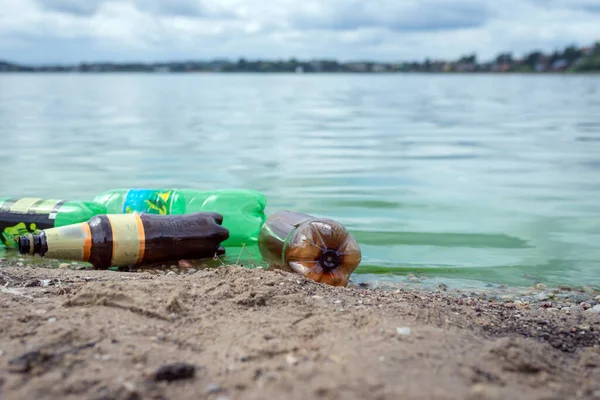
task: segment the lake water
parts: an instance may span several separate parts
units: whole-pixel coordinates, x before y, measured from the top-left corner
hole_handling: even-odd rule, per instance
[[[404,280],[409,273],[458,286],[501,284],[524,286],[540,281],[547,284],[600,286],[600,76],[462,75],[340,75],[162,74],[52,75],[0,74],[0,195],[91,199],[95,194],[115,187],[191,187],[201,189],[250,188],[262,191],[268,196],[268,213],[284,208],[335,218],[347,226],[361,245],[364,260],[353,277],[357,280]]]

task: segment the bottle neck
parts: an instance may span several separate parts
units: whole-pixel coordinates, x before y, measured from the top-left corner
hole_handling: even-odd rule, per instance
[[[19,253],[23,255],[35,255],[44,256],[48,249],[48,247],[45,233],[41,231],[41,233],[37,235],[31,234],[24,236],[19,237],[18,246]]]

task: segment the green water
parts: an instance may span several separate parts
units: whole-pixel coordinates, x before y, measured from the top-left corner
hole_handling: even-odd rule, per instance
[[[363,262],[353,277],[356,281],[403,280],[410,274],[459,285],[505,284],[519,286],[541,283],[600,287],[600,76],[388,75],[224,75],[202,74],[26,75],[0,74],[0,196],[34,196],[85,199],[115,187],[186,187],[207,190],[222,188],[252,188],[268,195],[268,212],[284,208],[335,218],[344,223],[356,237],[363,251]],[[237,259],[237,249],[230,249],[229,258]]]

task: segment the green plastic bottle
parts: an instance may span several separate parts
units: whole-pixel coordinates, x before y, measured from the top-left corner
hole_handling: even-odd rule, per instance
[[[78,223],[86,221],[98,214],[106,214],[106,209],[103,205],[88,201],[70,201],[54,199],[26,198],[0,198],[0,241],[2,245],[11,248],[17,248],[19,236],[30,234],[39,234],[40,230]]]
[[[171,215],[184,214],[199,212],[215,212],[223,215],[223,226],[230,231],[229,239],[222,243],[226,246],[239,246],[243,244],[250,245],[257,243],[259,231],[266,219],[265,213],[266,197],[263,193],[254,190],[236,189],[230,189],[207,191],[188,189],[133,188],[135,189],[118,189],[107,191],[95,197],[94,201],[105,206],[108,213],[145,213]]]

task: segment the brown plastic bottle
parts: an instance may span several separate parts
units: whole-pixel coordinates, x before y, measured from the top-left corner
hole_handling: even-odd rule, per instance
[[[229,231],[221,226],[223,218],[221,214],[210,212],[200,212],[184,215],[124,214],[107,214],[95,216],[86,222],[43,230],[37,235],[32,234],[19,237],[19,250],[20,254],[38,255],[47,258],[88,262],[98,269],[105,269],[112,266],[127,266],[148,264],[185,259],[202,259],[224,254],[225,250],[220,244],[229,237]]]
[[[335,286],[346,286],[350,276],[358,266],[361,260],[361,251],[356,241],[339,222],[329,219],[316,218],[307,214],[291,211],[280,211],[271,215],[264,224],[259,234],[259,249],[264,260],[270,263],[274,267],[298,273],[313,280]]]

